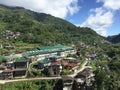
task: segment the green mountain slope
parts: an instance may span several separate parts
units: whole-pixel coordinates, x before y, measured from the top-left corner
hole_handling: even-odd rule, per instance
[[[107,39],[107,40],[113,43],[120,43],[120,34],[117,35],[112,36],[108,36]]]
[[[15,39],[16,40],[12,39],[11,41],[21,41],[31,43],[40,43],[43,45],[56,44],[60,43],[61,44],[68,44],[75,43],[80,41],[84,42],[91,43],[95,41],[103,40],[103,37],[100,36],[94,31],[89,28],[83,28],[77,27],[71,23],[65,20],[58,18],[55,17],[48,14],[34,12],[20,7],[10,7],[2,5],[0,5],[0,31],[2,32],[6,30],[9,30],[13,32],[20,32],[20,36]]]

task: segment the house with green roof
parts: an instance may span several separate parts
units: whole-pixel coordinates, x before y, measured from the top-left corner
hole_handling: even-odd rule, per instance
[[[42,67],[41,66],[45,67],[50,65],[51,61],[52,60],[47,59],[44,59],[36,61],[38,62],[38,67]]]
[[[29,62],[28,58],[24,57],[17,57],[19,58],[14,58],[13,61],[14,61],[13,66],[13,77],[17,77],[26,76],[28,70]]]

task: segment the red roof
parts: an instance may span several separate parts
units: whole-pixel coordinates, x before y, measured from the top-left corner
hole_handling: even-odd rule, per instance
[[[80,63],[80,60],[72,60],[69,62],[74,63]]]
[[[0,65],[0,70],[1,68],[5,69],[6,67],[7,66]]]
[[[57,62],[53,62],[52,61],[51,66],[54,65],[61,65],[61,62],[55,61]]]
[[[69,63],[65,60],[61,60],[61,64],[66,65]]]
[[[74,63],[70,63],[65,66],[68,66],[70,67],[73,68],[77,65]]]

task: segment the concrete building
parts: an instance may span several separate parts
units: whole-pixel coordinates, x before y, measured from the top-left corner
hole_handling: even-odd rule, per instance
[[[6,79],[13,78],[13,71],[11,69],[7,69],[7,67],[3,65],[0,65],[0,79]]]
[[[50,75],[51,76],[60,76],[62,69],[62,65],[57,62],[53,63],[51,63],[49,67]]]
[[[76,53],[76,49],[75,51],[74,47],[70,46],[56,45],[54,46],[49,46],[37,48],[31,51],[29,51],[22,53],[22,56],[29,58],[36,58],[40,60],[41,59],[45,59],[47,57],[57,55],[63,57],[67,56],[69,54],[75,54]]]
[[[86,68],[81,72],[80,72],[75,76],[75,80],[77,83],[77,87],[80,88],[84,85],[85,87],[85,85],[88,86],[92,86],[92,82],[94,81],[94,76],[96,76],[92,73],[91,68]],[[82,90],[82,89],[81,88],[81,90]]]
[[[0,66],[0,79],[5,79],[12,78],[15,77],[13,78],[19,77],[23,77],[21,76],[25,77],[27,74],[28,69],[29,61],[28,59],[23,57],[18,57],[20,58],[15,58],[7,60],[2,62]]]
[[[23,57],[21,57],[13,59],[13,69],[12,67],[13,71],[13,77],[17,77],[26,76],[28,69],[29,64],[29,60],[27,58]]]
[[[72,86],[73,84],[74,78],[66,76],[64,76],[62,77],[63,81],[63,90],[72,90]]]

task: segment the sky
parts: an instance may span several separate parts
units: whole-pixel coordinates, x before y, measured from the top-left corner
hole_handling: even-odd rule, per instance
[[[23,7],[30,10],[42,13],[45,13],[50,14],[56,17],[58,17],[64,19],[65,19],[70,22],[77,26],[84,27],[89,27],[91,28],[99,34],[103,36],[108,36],[115,35],[120,33],[120,0],[0,0],[0,4],[2,4],[12,6],[18,6]]]

